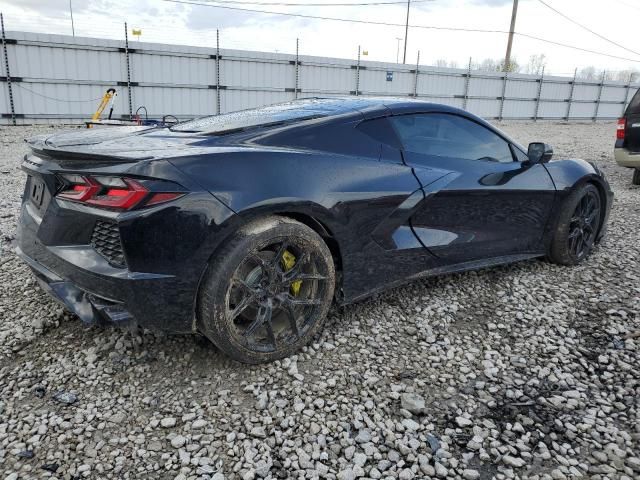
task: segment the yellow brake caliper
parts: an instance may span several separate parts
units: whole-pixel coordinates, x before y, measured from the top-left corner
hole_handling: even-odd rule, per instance
[[[282,257],[282,261],[284,270],[288,271],[292,269],[296,262],[296,257],[292,253],[287,250],[285,250]],[[298,296],[302,283],[301,279],[292,283],[290,289],[293,296]]]

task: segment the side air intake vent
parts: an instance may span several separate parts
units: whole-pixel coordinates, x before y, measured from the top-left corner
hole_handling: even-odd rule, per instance
[[[91,246],[112,265],[121,268],[125,268],[126,264],[122,247],[120,240],[120,235],[118,227],[115,223],[100,220],[96,222],[91,238]]]

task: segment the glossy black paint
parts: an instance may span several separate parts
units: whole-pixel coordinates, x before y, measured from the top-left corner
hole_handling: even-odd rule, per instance
[[[523,161],[505,163],[430,156],[404,151],[388,122],[388,116],[413,113],[444,112],[472,119],[504,138],[523,159],[526,151],[486,122],[466,112],[451,107],[416,101],[361,99],[332,100],[324,117],[216,135],[173,131],[163,128],[83,130],[31,141],[33,152],[22,164],[29,177],[43,180],[46,186],[42,206],[37,209],[27,194],[31,180],[26,184],[19,229],[19,252],[50,291],[84,320],[135,321],[142,325],[175,332],[193,332],[199,283],[218,247],[242,224],[257,217],[274,214],[291,216],[314,228],[328,243],[340,272],[337,300],[346,304],[414,278],[520,260],[545,255],[558,211],[566,195],[584,182],[594,182],[602,192],[607,217],[612,195],[604,177],[593,165],[576,159],[539,164]],[[168,182],[186,195],[166,204],[119,213],[54,198],[56,172],[120,175],[136,178],[153,189]],[[114,268],[88,242],[97,220],[116,222],[128,267]],[[313,107],[322,110],[323,99]]]

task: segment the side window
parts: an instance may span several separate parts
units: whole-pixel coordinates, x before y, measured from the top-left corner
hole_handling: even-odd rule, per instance
[[[421,114],[401,115],[392,117],[391,121],[405,149],[417,153],[429,155],[453,157],[474,160],[484,160],[502,162],[513,162],[513,156],[508,143],[500,137],[485,127],[465,118],[451,114],[432,113],[434,114]]]
[[[383,117],[370,120],[366,120],[359,124],[357,128],[359,130],[377,141],[395,148],[400,149],[401,147],[400,142],[392,126],[389,121],[389,117]]]

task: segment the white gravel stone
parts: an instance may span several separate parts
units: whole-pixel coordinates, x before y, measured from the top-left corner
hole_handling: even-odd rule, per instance
[[[525,465],[526,461],[521,458],[515,457],[508,455],[504,455],[506,456],[502,457],[502,461],[506,464],[513,467],[519,468]]]
[[[164,428],[171,428],[175,426],[176,424],[176,419],[172,417],[165,417],[167,418],[163,418],[160,422],[160,425]]]
[[[463,428],[466,427],[473,425],[473,421],[467,418],[460,416],[459,415],[456,419],[456,422],[458,426]]]
[[[0,478],[109,478],[250,479],[286,476],[290,478],[448,478],[477,479],[480,472],[503,479],[636,478],[640,477],[638,402],[640,339],[640,254],[640,188],[631,185],[631,171],[617,167],[611,154],[616,122],[574,124],[506,122],[503,129],[522,144],[540,140],[554,145],[555,158],[580,157],[597,163],[611,182],[615,195],[607,236],[586,261],[577,267],[562,267],[540,260],[416,281],[361,303],[330,311],[325,327],[311,345],[287,360],[247,367],[231,361],[209,345],[192,337],[123,329],[88,328],[42,292],[28,268],[14,253],[16,228],[25,176],[20,169],[25,136],[55,131],[49,127],[0,128]],[[40,468],[55,463],[55,473]],[[58,392],[70,395],[61,403]]]
[[[180,448],[184,446],[186,442],[186,438],[182,435],[178,435],[171,439],[171,443],[172,447],[176,448]]]
[[[462,475],[465,480],[476,480],[480,478],[480,474],[477,470],[471,469],[467,469],[463,470]]]
[[[402,408],[412,413],[416,414],[420,414],[424,413],[425,409],[425,400],[422,396],[415,393],[403,393],[401,396],[401,404]]]

